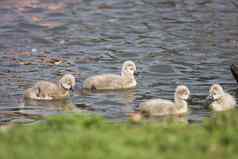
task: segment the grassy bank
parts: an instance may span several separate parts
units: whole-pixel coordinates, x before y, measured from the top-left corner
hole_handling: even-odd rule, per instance
[[[191,158],[196,159],[217,158],[237,158],[238,154],[238,111],[220,114],[213,119],[206,120],[202,125],[196,124],[189,125],[178,123],[170,123],[166,124],[156,123],[142,123],[139,125],[134,125],[130,123],[114,124],[110,123],[102,118],[83,115],[69,115],[53,117],[46,121],[46,123],[27,126],[19,126],[0,133],[0,159],[16,159],[40,158],[38,159],[49,158],[61,159],[70,158],[80,158],[84,159],[89,158],[99,158],[103,159],[108,158],[113,159],[126,158],[130,159],[134,158],[138,159],[143,158],[165,158],[178,159]]]

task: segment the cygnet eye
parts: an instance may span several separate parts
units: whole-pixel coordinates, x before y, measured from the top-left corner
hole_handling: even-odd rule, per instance
[[[134,71],[134,68],[132,67],[130,67],[130,71]]]
[[[131,71],[132,69],[131,65],[129,65],[126,67],[128,68],[126,69]]]

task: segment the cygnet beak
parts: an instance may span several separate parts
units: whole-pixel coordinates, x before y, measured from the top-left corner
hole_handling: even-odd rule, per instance
[[[206,99],[209,101],[214,101],[214,99],[212,95],[209,95],[209,97],[208,95]]]
[[[72,91],[74,91],[74,88],[72,87],[69,89]]]
[[[192,101],[192,98],[193,97],[189,96],[186,101],[189,103],[193,102]]]
[[[210,96],[207,96],[205,103],[205,108],[209,108],[210,105],[214,100],[213,96],[209,95]]]
[[[136,76],[140,75],[139,74],[139,72],[135,71],[134,74]]]

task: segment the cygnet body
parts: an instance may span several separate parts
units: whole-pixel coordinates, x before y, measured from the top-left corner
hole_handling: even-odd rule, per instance
[[[135,87],[137,83],[135,78],[134,75],[136,72],[136,66],[133,61],[127,61],[123,63],[123,64],[121,72],[121,75],[111,74],[105,74],[93,76],[88,78],[84,81],[83,88],[87,89],[96,90],[111,90],[126,89]]]
[[[233,96],[232,96],[228,93],[224,91],[221,85],[217,84],[213,84],[210,88],[209,90],[209,94],[208,98],[213,101],[212,102],[210,105],[211,108],[215,111],[223,111],[231,109],[235,107],[236,103],[236,102]]]
[[[41,81],[37,82],[34,86],[25,90],[24,95],[25,98],[33,99],[38,100],[48,100],[61,99],[66,97],[69,96],[69,92],[75,85],[76,81],[74,76],[70,74],[66,74],[56,83],[51,82],[47,81]]]
[[[177,115],[184,114],[188,112],[188,105],[186,100],[188,99],[190,95],[190,91],[189,90],[186,86],[182,85],[178,85],[175,92],[175,97],[174,102],[168,100],[162,99],[154,99],[148,100],[140,104],[139,109],[140,107],[140,112],[142,112],[144,114],[151,116],[158,116],[173,115]]]

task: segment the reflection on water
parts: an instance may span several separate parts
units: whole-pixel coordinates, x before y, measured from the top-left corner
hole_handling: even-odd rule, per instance
[[[46,114],[54,112],[71,112],[80,111],[71,100],[67,99],[63,100],[47,101],[42,101],[44,100],[39,101],[37,100],[25,99],[24,103],[20,107],[25,109],[22,109],[22,112],[26,112],[27,108],[36,108],[31,110],[33,111],[30,113],[34,113],[38,108],[39,111],[43,111],[43,115]]]
[[[158,122],[166,124],[171,123],[180,123],[187,124],[189,123],[188,116],[186,115],[182,115],[184,116],[171,116],[159,117],[155,117],[145,118],[144,121],[145,123],[150,122],[148,123],[154,122]]]
[[[87,109],[89,109],[97,111],[98,113],[103,115],[109,118],[116,120],[120,119],[121,120],[126,120],[128,116],[128,113],[132,112],[135,110],[136,104],[134,103],[136,96],[136,90],[134,89],[129,89],[127,90],[106,91],[101,91],[80,90],[74,98],[77,99],[83,98],[85,100],[90,99],[91,101],[84,103],[88,103]],[[117,105],[117,107],[114,106]]]
[[[136,92],[135,89],[118,90],[113,90],[115,91],[109,90],[95,90],[91,91],[91,90],[84,89],[80,91],[78,95],[83,96],[98,96],[100,99],[100,96],[106,96],[108,97],[113,96],[117,96],[118,99],[119,97],[119,102],[120,100],[122,104],[128,105],[129,104],[130,106],[135,99]]]
[[[96,74],[116,72],[120,73],[121,64],[126,60],[134,60],[141,75],[137,78],[138,87],[130,93],[126,91],[117,92],[83,93],[74,92],[72,98],[72,104],[65,104],[95,112],[114,120],[126,120],[129,112],[134,111],[137,105],[144,100],[158,97],[172,100],[175,87],[179,84],[187,84],[192,93],[193,101],[190,105],[191,112],[188,116],[188,121],[199,121],[211,114],[206,108],[205,100],[210,85],[215,82],[221,83],[225,89],[237,96],[236,84],[229,70],[229,64],[238,62],[238,35],[237,6],[235,1],[218,0],[214,1],[206,0],[145,0],[119,0],[115,1],[109,0],[100,1],[92,0],[60,0],[56,1],[48,0],[1,0],[0,5],[0,57],[0,109],[7,109],[12,111],[24,102],[23,97],[23,90],[39,80],[50,80],[58,78],[67,72],[71,73],[80,78],[77,83],[78,87],[82,86],[82,81],[88,77]],[[51,105],[44,102],[35,105],[42,106],[39,111],[37,106],[28,112],[34,114],[47,114],[70,110],[71,106],[62,106],[58,103],[54,109],[59,109],[59,111],[53,110]],[[29,108],[30,104],[24,105]]]
[[[15,107],[2,107],[0,110],[0,125],[5,123],[8,122],[22,122],[24,123],[31,122],[42,119],[42,117],[61,113],[66,112],[77,112],[81,113],[85,111],[75,105],[71,100],[67,99],[63,100],[51,101],[41,101],[37,100],[25,99],[24,102]]]

